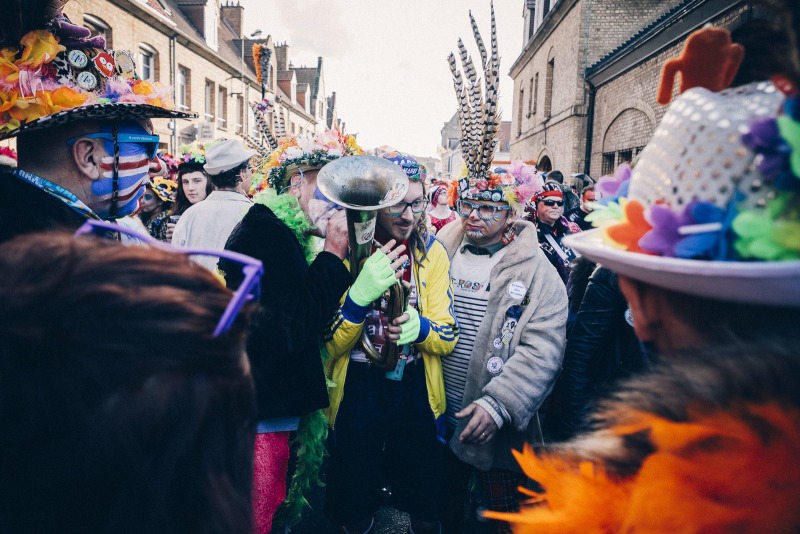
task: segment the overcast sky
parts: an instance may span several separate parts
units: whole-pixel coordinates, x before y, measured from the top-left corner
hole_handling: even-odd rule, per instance
[[[484,40],[489,47],[490,15],[489,0],[240,0],[245,7],[245,30],[249,33],[259,28],[276,42],[288,41],[290,60],[296,65],[314,66],[318,56],[324,57],[323,70],[327,92],[336,91],[339,116],[345,121],[349,132],[358,134],[359,144],[368,148],[387,144],[399,150],[422,156],[434,156],[440,141],[440,129],[457,109],[452,80],[446,58],[450,51],[457,52],[457,40],[460,35],[479,66],[479,59],[467,12],[472,9]],[[522,0],[496,0],[495,8],[500,56],[501,94],[500,106],[505,120],[511,120],[513,87],[508,71],[522,49]]]

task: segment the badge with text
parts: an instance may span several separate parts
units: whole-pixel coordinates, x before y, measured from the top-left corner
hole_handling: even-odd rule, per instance
[[[511,298],[522,300],[525,296],[526,292],[526,288],[524,284],[520,281],[514,281],[509,285],[507,290],[508,294]]]

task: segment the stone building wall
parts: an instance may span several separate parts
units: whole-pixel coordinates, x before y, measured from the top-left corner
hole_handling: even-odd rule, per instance
[[[635,67],[598,88],[595,101],[590,173],[594,178],[610,172],[620,163],[628,158],[635,158],[638,150],[646,144],[666,111],[666,107],[656,103],[656,95],[662,66],[669,59],[680,55],[685,41],[681,39]],[[746,6],[740,6],[711,21],[713,25],[732,29],[740,23],[742,13],[746,10]],[[677,95],[678,83],[672,90]]]

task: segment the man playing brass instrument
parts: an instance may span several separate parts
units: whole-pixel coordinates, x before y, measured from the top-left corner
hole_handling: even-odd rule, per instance
[[[427,233],[425,169],[409,156],[394,152],[383,156],[404,169],[410,181],[408,192],[402,201],[377,213],[376,244],[401,243],[391,253],[386,246],[383,250],[393,258],[398,251],[406,263],[401,276],[411,287],[409,302],[405,313],[390,322],[382,311],[373,307],[373,301],[383,300],[380,296],[364,295],[357,280],[345,296],[334,320],[326,349],[332,358],[328,365],[329,378],[336,384],[330,391],[329,421],[333,430],[329,445],[330,459],[326,495],[325,514],[345,532],[361,534],[372,530],[384,473],[388,474],[396,507],[409,513],[413,533],[439,532],[442,488],[444,389],[440,357],[452,352],[459,334],[454,314],[447,253],[441,243]],[[396,366],[388,370],[371,362],[358,344],[364,327],[378,352],[385,343],[396,343],[401,350]],[[374,254],[364,265],[359,279],[373,259]]]

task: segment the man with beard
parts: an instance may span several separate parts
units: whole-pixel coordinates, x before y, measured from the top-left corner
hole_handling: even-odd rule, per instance
[[[331,405],[328,411],[332,431],[325,509],[326,515],[346,533],[371,532],[380,500],[379,491],[387,474],[396,506],[410,514],[412,531],[418,534],[439,532],[441,513],[442,464],[441,425],[445,402],[440,358],[452,351],[459,334],[454,315],[447,254],[441,243],[428,234],[425,170],[410,156],[395,152],[382,156],[401,166],[411,182],[406,196],[399,203],[378,212],[374,246],[387,248],[398,242],[393,254],[399,254],[398,267],[404,267],[401,278],[412,287],[406,312],[391,322],[384,314],[381,295],[363,295],[357,280],[345,296],[335,318],[326,348],[332,359],[328,366],[330,378],[336,386],[331,391]],[[402,350],[396,366],[391,370],[372,363],[358,343],[364,329],[378,352],[387,343],[395,343]]]

